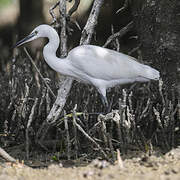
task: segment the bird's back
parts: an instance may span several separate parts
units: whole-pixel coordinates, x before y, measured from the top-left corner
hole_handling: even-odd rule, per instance
[[[84,46],[79,46],[70,51],[68,58],[69,59],[72,66],[76,68],[76,70],[93,78],[105,80],[111,81],[109,80],[129,79],[134,78],[141,77],[149,79],[159,79],[159,72],[156,70],[146,65],[141,64],[137,62],[135,58],[129,56],[109,49],[98,47],[100,46],[86,45],[82,45]]]

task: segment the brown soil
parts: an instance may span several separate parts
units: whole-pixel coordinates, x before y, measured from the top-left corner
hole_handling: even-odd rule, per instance
[[[126,180],[159,180],[157,179],[164,180],[180,180],[180,147],[175,149],[164,155],[153,155],[149,157],[141,154],[133,154],[123,157],[123,164],[116,162],[114,166],[106,161],[95,160],[90,163],[81,163],[82,160],[70,161],[60,161],[56,163],[51,162],[49,165],[46,163],[38,161],[38,160],[30,162],[30,161],[24,163],[30,165],[28,166],[21,163],[16,164],[6,163],[4,162],[0,163],[0,180],[86,180],[84,179],[91,180],[121,180],[119,179]]]

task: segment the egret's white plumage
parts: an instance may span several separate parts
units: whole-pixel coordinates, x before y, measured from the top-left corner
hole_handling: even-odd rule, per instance
[[[106,89],[115,85],[120,84],[132,83],[136,81],[145,82],[151,80],[158,80],[160,75],[158,71],[151,67],[140,63],[138,63],[136,59],[130,56],[108,49],[97,46],[91,45],[85,45],[79,46],[71,50],[66,58],[61,59],[61,58],[56,57],[56,51],[59,45],[59,37],[57,33],[51,26],[47,25],[40,25],[33,30],[32,33],[22,40],[18,42],[15,46],[19,46],[27,42],[31,41],[40,37],[46,37],[49,39],[49,43],[44,47],[43,52],[44,58],[47,63],[51,68],[60,73],[65,75],[70,76],[76,79],[81,80],[86,83],[93,84],[97,89],[103,98],[103,104],[107,105],[106,93]]]

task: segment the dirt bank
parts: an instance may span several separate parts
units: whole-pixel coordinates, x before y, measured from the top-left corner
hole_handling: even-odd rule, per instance
[[[119,179],[128,180],[158,180],[156,179],[165,180],[180,180],[180,148],[177,148],[164,155],[155,155],[148,157],[142,154],[135,157],[127,158],[123,160],[123,164],[119,165],[117,161],[114,166],[106,161],[93,160],[91,163],[84,163],[79,166],[77,161],[61,161],[57,163],[50,163],[50,165],[47,165],[47,168],[32,168],[27,166],[20,163],[16,164],[12,164],[3,162],[0,163],[0,180],[86,180],[84,179],[93,180],[121,180]],[[32,162],[32,166],[36,167],[35,164],[38,160]],[[30,163],[29,161],[24,163]]]

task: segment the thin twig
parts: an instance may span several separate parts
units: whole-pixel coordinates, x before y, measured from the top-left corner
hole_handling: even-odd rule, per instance
[[[71,155],[70,157],[70,152],[71,148],[70,150],[71,146],[70,137],[69,133],[69,129],[67,120],[66,111],[64,111],[64,121],[65,129],[66,137],[66,141],[67,147],[66,145],[67,149],[67,157],[69,161],[70,159]]]
[[[69,11],[68,14],[69,17],[77,10],[80,3],[80,0],[75,0],[74,4],[73,5]]]
[[[120,46],[119,39],[117,38],[115,38],[114,45],[116,47],[116,51],[120,52],[118,51],[120,51]],[[112,35],[114,35],[114,28],[112,24],[111,29]]]
[[[35,106],[36,107],[38,102],[38,98],[36,98],[32,108],[31,111],[27,125],[26,132],[26,156],[28,160],[29,158],[29,129],[31,125],[33,118],[35,110]]]
[[[104,156],[106,160],[109,160],[108,156],[106,154],[100,146],[96,141],[93,141],[95,140],[91,138],[83,129],[80,125],[75,122],[76,125],[79,131],[81,131],[92,143],[96,145],[96,146],[101,152]]]
[[[122,12],[127,9],[130,3],[130,0],[125,0],[122,8],[121,8],[115,13],[117,14]]]
[[[114,163],[116,159],[115,158],[114,148],[113,147],[111,135],[108,133],[107,132],[107,137],[109,146],[111,153],[113,161]]]
[[[50,107],[51,103],[50,102],[51,100],[49,96],[49,90],[47,88],[46,94],[46,98],[45,96],[46,100],[46,112],[48,115],[50,111]]]
[[[164,107],[166,107],[166,105],[165,101],[162,90],[163,86],[163,82],[161,78],[159,81],[159,91],[162,101],[163,108]]]
[[[59,5],[60,1],[57,1],[49,10],[50,15],[51,15],[53,20],[52,24],[53,24],[57,22],[57,18],[56,18],[53,10]]]
[[[81,126],[77,123],[75,117],[74,119],[74,123],[80,132],[84,135],[85,135],[85,137],[89,139],[94,145],[95,143],[95,145],[101,152],[108,161],[108,156],[106,154],[97,142],[87,134]]]
[[[106,42],[103,46],[103,47],[107,47],[108,45],[109,44],[115,39],[119,37],[120,38],[128,32],[133,28],[133,22],[131,21],[128,25],[123,28],[118,32],[112,35],[108,38]]]
[[[46,86],[49,90],[53,97],[56,98],[55,94],[53,92],[50,87],[41,73],[34,62],[32,58],[25,47],[24,48],[23,47],[24,51],[28,57],[34,67],[40,76],[42,80],[45,84]]]
[[[42,90],[41,101],[40,99],[39,107],[37,108],[39,108],[38,112],[38,116],[40,116],[41,112],[41,108],[45,99],[46,91],[47,89],[44,87]]]
[[[100,114],[98,117],[98,122],[101,122],[101,130],[103,138],[103,141],[105,145],[105,147],[108,147],[107,133],[105,122],[105,116]]]
[[[170,149],[170,147],[168,143],[166,134],[164,130],[160,116],[160,114],[155,107],[153,107],[153,111],[156,117],[156,119],[158,123],[159,127],[161,130],[164,141],[164,145],[165,144],[167,149]]]
[[[77,132],[76,119],[77,118],[76,113],[77,104],[76,104],[73,110],[73,123],[74,137],[75,146],[75,150],[76,160],[78,156],[78,142],[77,137],[78,139]]]
[[[150,98],[148,98],[146,105],[146,106],[141,114],[139,119],[142,120],[140,119],[145,118],[148,114],[148,110],[151,104]]]

